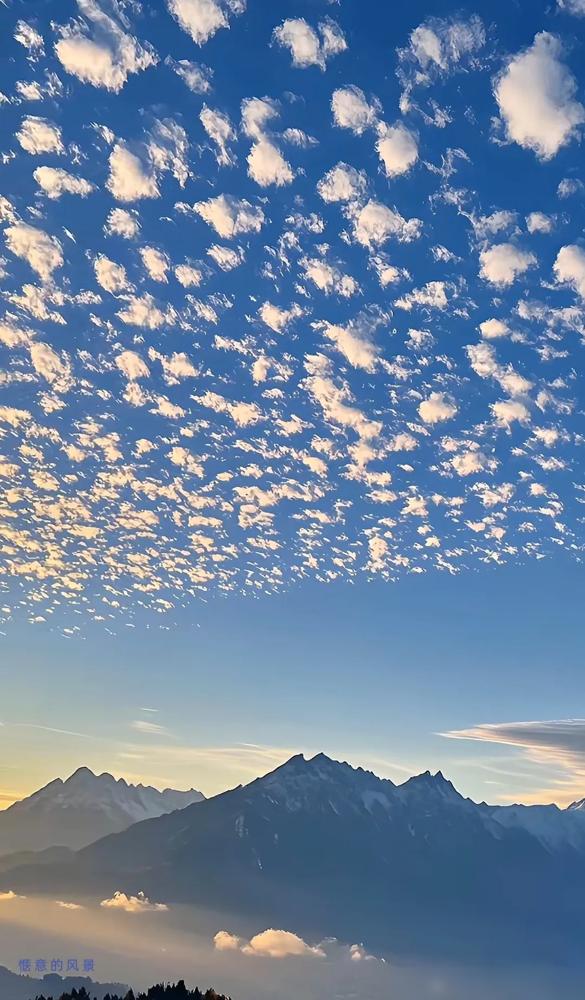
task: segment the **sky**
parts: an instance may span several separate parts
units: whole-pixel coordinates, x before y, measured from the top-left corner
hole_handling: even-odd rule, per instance
[[[582,356],[585,327],[583,0],[476,4],[462,11],[444,0],[387,7],[371,1],[295,0],[274,4],[226,0],[13,2],[2,7],[0,50],[0,349],[2,356],[0,415],[1,801],[6,804],[82,764],[129,778],[214,792],[267,770],[298,750],[327,752],[401,781],[413,772],[441,767],[463,792],[479,799],[569,802],[585,794],[585,731],[581,695],[583,503]]]

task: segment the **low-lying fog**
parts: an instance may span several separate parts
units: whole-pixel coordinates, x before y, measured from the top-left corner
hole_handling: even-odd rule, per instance
[[[390,942],[386,961],[371,955],[357,942],[303,941],[278,933],[263,936],[264,927],[244,928],[239,921],[185,907],[153,910],[146,901],[115,900],[105,907],[92,902],[81,908],[68,908],[57,902],[0,895],[0,964],[18,972],[20,959],[31,959],[33,969],[36,959],[70,958],[94,960],[93,978],[99,981],[120,981],[141,989],[157,981],[184,978],[188,985],[212,986],[238,1000],[350,1000],[422,1000],[445,997],[449,1000],[527,1000],[583,999],[583,984],[578,975],[551,968],[493,968],[438,966],[392,960]],[[215,938],[219,930],[228,932]]]

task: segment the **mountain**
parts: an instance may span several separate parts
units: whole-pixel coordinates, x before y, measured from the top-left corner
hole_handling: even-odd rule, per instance
[[[0,813],[0,856],[14,852],[39,851],[55,846],[77,849],[105,835],[122,831],[138,821],[153,818],[202,800],[205,796],[193,789],[184,792],[166,789],[162,792],[150,786],[128,784],[124,779],[117,780],[108,773],[97,775],[85,767],[81,767],[65,780],[57,778],[28,797],[15,803]]]
[[[0,875],[0,887],[26,893],[58,893],[58,898],[102,899],[118,890],[133,894],[142,891],[153,901],[197,904],[201,911],[224,912],[226,921],[240,920],[238,931],[274,927],[293,930],[317,941],[330,934],[344,941],[360,941],[384,953],[462,959],[523,958],[582,964],[585,929],[585,853],[572,838],[552,838],[542,831],[543,824],[515,807],[507,811],[466,800],[442,774],[423,773],[399,785],[319,754],[310,761],[299,755],[264,777],[174,813],[138,823],[122,833],[108,836],[75,853],[67,863],[19,867]],[[582,822],[579,810],[569,810],[571,821]]]
[[[108,994],[125,995],[127,988],[123,983],[97,983],[86,977],[62,977],[56,974],[47,974],[40,979],[25,975],[17,974],[0,965],[0,1000],[32,1000],[40,994],[57,998],[67,991],[86,989],[93,999],[102,1000]]]

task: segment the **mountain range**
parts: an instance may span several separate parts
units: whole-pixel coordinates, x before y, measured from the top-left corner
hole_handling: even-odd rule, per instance
[[[58,846],[76,850],[108,834],[119,832],[142,820],[154,818],[202,800],[204,796],[197,790],[179,791],[167,788],[162,792],[150,786],[128,784],[124,779],[117,780],[108,773],[97,775],[86,767],[81,767],[65,780],[57,778],[31,795],[0,811],[0,868],[7,866],[2,856],[14,852],[41,851]]]
[[[330,934],[346,941],[360,940],[383,953],[491,960],[494,956],[582,963],[585,932],[585,812],[581,802],[563,811],[555,806],[491,806],[464,798],[442,774],[426,772],[399,785],[320,754],[308,761],[300,754],[266,776],[180,810],[134,824],[125,831],[104,837],[63,859],[47,864],[25,864],[0,873],[0,887],[26,893],[58,894],[58,898],[101,900],[118,890],[168,904],[185,903],[224,913],[249,928],[281,927],[318,940]]]
[[[62,977],[58,974],[48,973],[39,979],[27,975],[17,974],[0,965],[0,1000],[31,1000],[41,994],[58,998],[64,993],[85,988],[95,1000],[103,1000],[108,995],[116,994],[123,996],[128,988],[123,983],[98,983],[87,977]]]

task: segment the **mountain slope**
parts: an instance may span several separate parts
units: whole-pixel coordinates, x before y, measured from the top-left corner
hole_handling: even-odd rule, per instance
[[[582,854],[566,843],[554,851],[525,828],[498,822],[488,808],[464,799],[442,775],[421,774],[400,786],[319,755],[309,761],[298,755],[266,777],[171,814],[139,823],[123,833],[106,837],[75,854],[71,863],[20,868],[0,875],[0,885],[14,890],[101,899],[119,890],[134,894],[142,890],[152,899],[169,903],[191,903],[230,915],[256,929],[273,925],[318,937],[332,935],[393,952],[479,958],[497,955],[533,956],[571,962],[582,954],[581,940],[585,932],[585,867]]]
[[[127,987],[121,983],[98,983],[87,977],[62,977],[56,974],[49,973],[39,979],[28,975],[17,974],[0,965],[0,997],[4,1000],[29,1000],[42,994],[48,997],[58,998],[65,992],[77,989],[85,988],[94,1000],[104,1000],[105,996],[115,994],[122,996],[126,993]]]
[[[166,789],[162,792],[150,786],[132,785],[107,773],[97,775],[83,766],[63,782],[59,777],[31,795],[0,812],[0,856],[13,852],[40,851],[56,846],[78,849],[103,836],[124,830],[135,822],[159,816],[202,800],[204,795],[194,789],[184,792]]]

